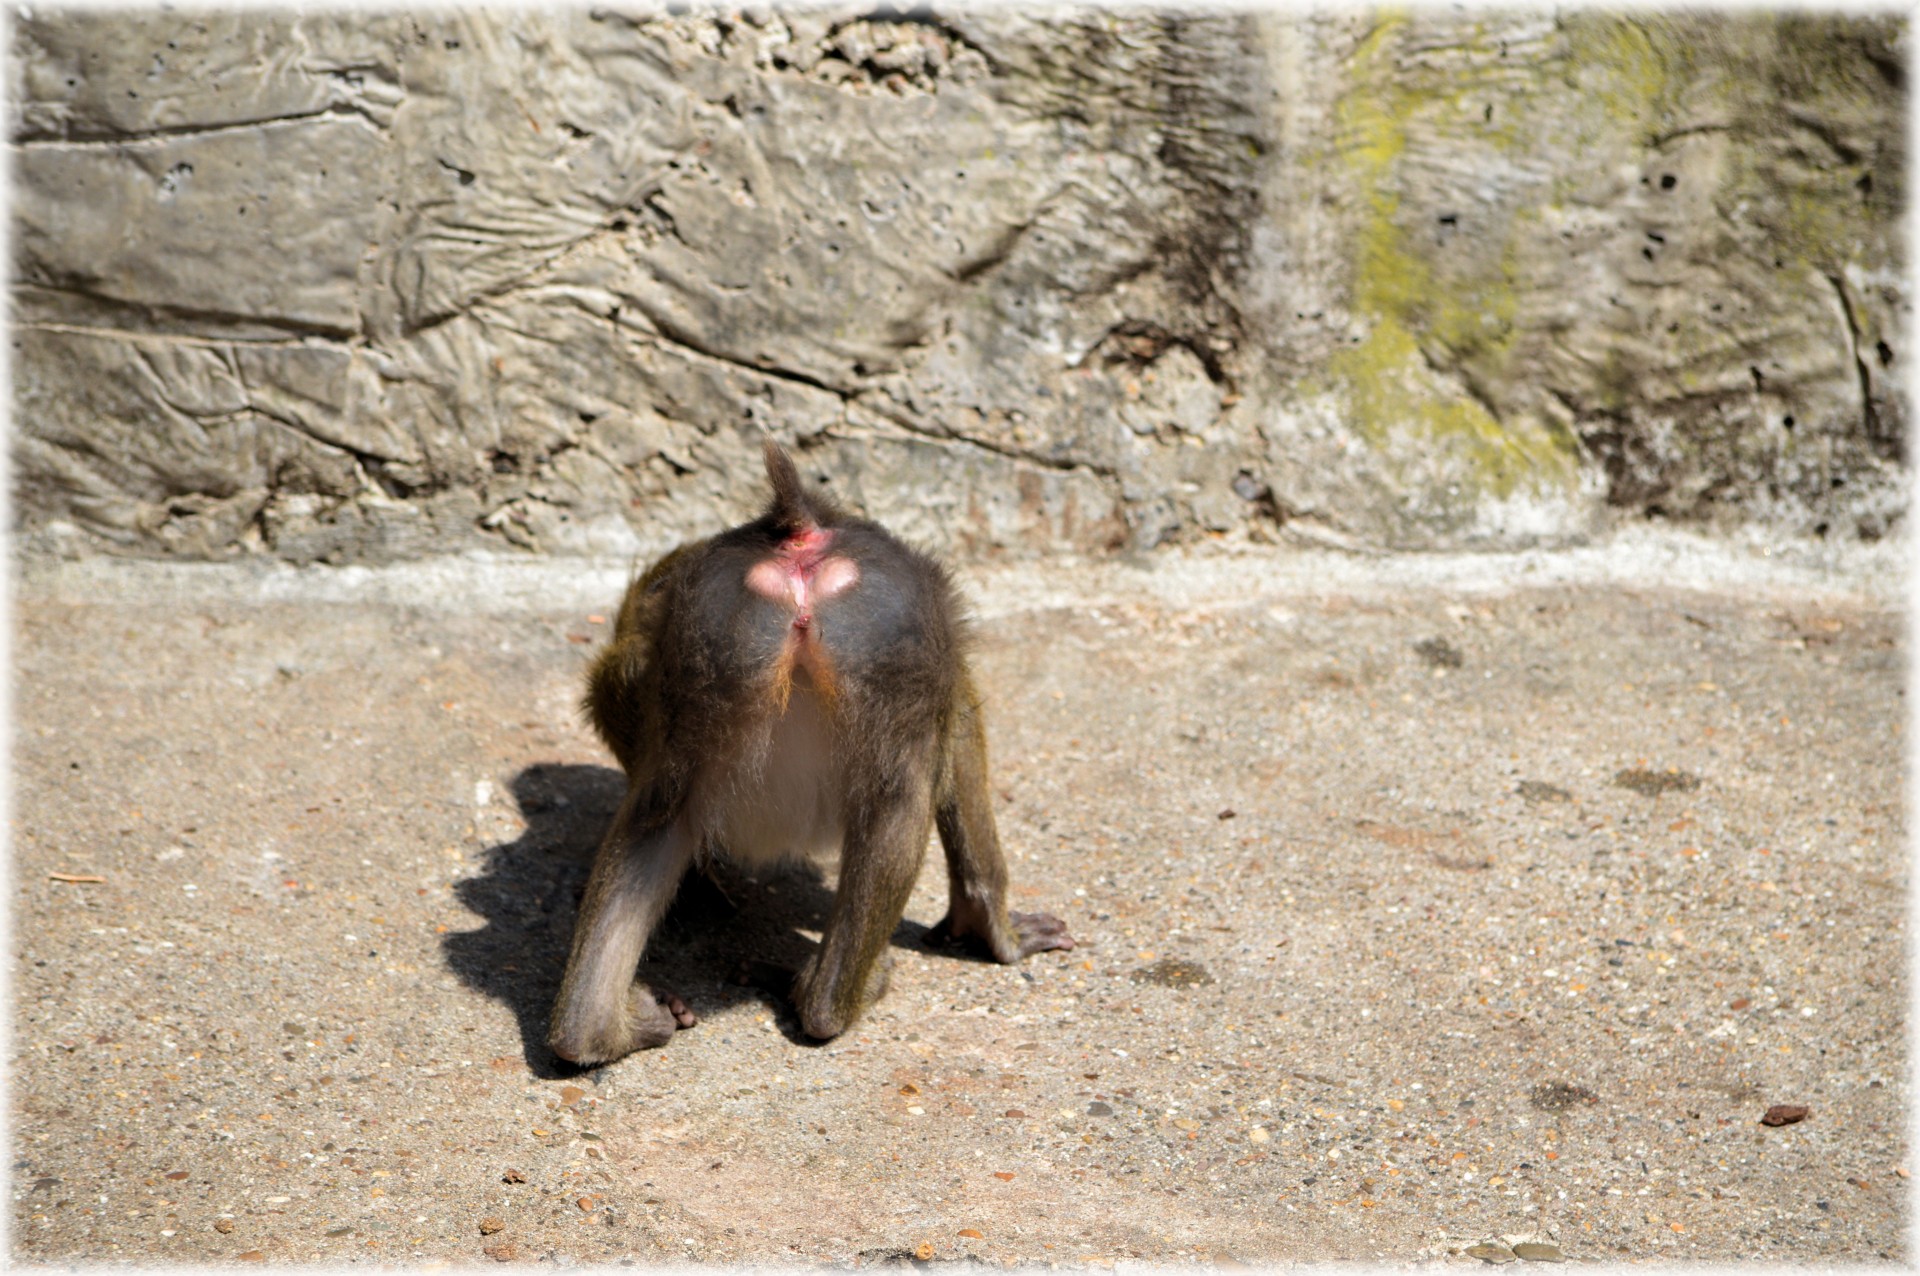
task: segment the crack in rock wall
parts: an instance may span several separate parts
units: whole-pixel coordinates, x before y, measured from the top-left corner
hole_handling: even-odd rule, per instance
[[[1203,539],[1303,539],[1390,548],[1557,543],[1641,515],[1871,539],[1905,513],[1905,20],[1878,15],[1336,14],[746,8],[730,12],[228,13],[21,10],[12,26],[14,517],[28,551],[372,561],[480,547],[642,555],[737,519],[759,501],[758,438],[772,431],[843,498],[921,542],[960,557],[1129,550]]]

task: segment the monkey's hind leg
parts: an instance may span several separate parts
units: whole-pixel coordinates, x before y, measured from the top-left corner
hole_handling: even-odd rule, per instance
[[[963,676],[957,689],[948,748],[947,770],[935,804],[935,820],[948,866],[950,899],[948,915],[928,933],[930,943],[970,941],[980,944],[999,962],[1011,963],[1041,950],[1072,950],[1076,945],[1062,920],[1049,914],[1008,912],[1006,905],[1008,875],[992,808],[983,720],[971,681]]]
[[[930,768],[924,764],[891,786],[888,797],[871,799],[869,808],[851,821],[843,847],[838,885],[820,947],[793,979],[792,997],[804,1031],[813,1039],[828,1040],[845,1030],[885,989],[888,971],[884,959],[887,945],[902,916],[919,873],[929,832]]]
[[[637,830],[637,804],[630,795],[597,854],[577,919],[569,962],[553,1012],[547,1043],[558,1057],[583,1065],[609,1062],[633,1051],[665,1044],[679,1028],[692,1026],[696,1019],[684,1002],[670,993],[659,995],[633,978],[649,936],[660,921],[697,849],[699,839],[678,820],[650,830]]]

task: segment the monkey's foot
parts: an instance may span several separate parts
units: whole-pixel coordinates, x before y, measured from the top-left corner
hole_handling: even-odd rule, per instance
[[[668,990],[655,991],[637,981],[630,989],[625,1013],[597,1026],[584,1027],[558,1013],[549,1034],[548,1047],[563,1060],[584,1066],[609,1063],[635,1051],[666,1045],[678,1030],[694,1026],[698,1019],[683,999]]]
[[[1065,921],[1048,914],[1008,913],[1004,924],[994,924],[990,914],[980,905],[952,907],[948,915],[927,932],[923,942],[934,947],[970,947],[984,952],[1000,963],[1011,963],[1040,951],[1074,949],[1076,943],[1067,932]]]
[[[1065,921],[1050,914],[1010,912],[1009,917],[1019,941],[1018,956],[1025,957],[1037,952],[1054,950],[1067,951],[1076,948],[1075,940],[1067,933]]]

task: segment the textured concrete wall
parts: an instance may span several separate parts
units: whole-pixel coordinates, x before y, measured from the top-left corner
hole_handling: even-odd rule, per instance
[[[771,429],[847,498],[923,541],[959,555],[1134,548],[1211,536],[1316,539],[1402,547],[1549,541],[1583,536],[1620,511],[1715,522],[1758,519],[1814,534],[1879,536],[1903,513],[1908,291],[1904,243],[1905,21],[1881,16],[1460,15],[764,10],[652,17],[599,10],[342,16],[33,10],[13,20],[15,517],[32,549],[355,561],[490,545],[562,552],[645,551],[732,520],[757,500],[756,438]]]

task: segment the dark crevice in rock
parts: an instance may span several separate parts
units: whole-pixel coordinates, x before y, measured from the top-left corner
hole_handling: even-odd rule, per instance
[[[1475,403],[1497,424],[1503,421],[1504,414],[1483,383],[1465,366],[1464,361],[1446,364],[1436,357],[1425,342],[1419,342],[1416,347],[1423,362],[1430,371],[1458,387],[1463,394]]]
[[[63,322],[45,319],[16,320],[15,328],[60,333],[93,338],[146,342],[192,348],[245,347],[260,349],[289,349],[310,348],[317,339],[333,342],[338,338],[322,338],[312,334],[264,337],[235,334],[209,335],[117,327],[77,322]]]
[[[980,57],[990,74],[1001,75],[1005,69],[990,52],[948,19],[938,14],[929,6],[900,7],[891,5],[880,5],[871,10],[836,23],[828,31],[821,42],[831,44],[850,27],[861,22],[920,27],[936,34],[956,49],[972,52]],[[895,68],[876,64],[869,60],[863,60],[855,66],[877,82],[896,72]]]
[[[359,333],[359,327],[338,326],[282,315],[247,314],[118,297],[98,291],[87,281],[68,278],[19,281],[26,285],[81,298],[108,311],[140,316],[152,324],[170,323],[181,326],[204,325],[269,328],[296,336],[343,343],[353,340]],[[224,336],[196,334],[207,340],[227,340]],[[156,334],[164,339],[170,334]]]
[[[1844,165],[1856,165],[1862,158],[1861,152],[1845,140],[1831,123],[1809,112],[1789,105],[1785,110],[1786,116],[1795,124],[1811,133],[1833,152]]]
[[[338,441],[319,436],[298,420],[249,399],[247,411],[297,436],[309,444],[350,458],[367,483],[393,499],[416,499],[428,497],[445,483],[414,484],[397,477],[390,471],[391,460]],[[350,500],[352,494],[326,493]],[[292,490],[277,481],[275,490]]]
[[[741,358],[718,348],[677,324],[636,298],[629,298],[629,304],[649,321],[650,328],[641,332],[662,344],[760,376],[825,392],[846,402],[851,400],[859,391],[833,384],[807,373]]]
[[[387,126],[367,111],[343,104],[335,104],[318,110],[230,123],[160,126],[132,131],[21,131],[11,139],[14,145],[21,147],[93,146],[115,148],[155,141],[212,136],[333,119],[358,119],[383,129]]]
[[[1733,125],[1722,122],[1705,122],[1685,126],[1649,135],[1646,142],[1649,149],[1660,149],[1675,141],[1686,137],[1705,134],[1732,132]]]
[[[629,223],[623,218],[617,218],[607,225],[549,246],[539,258],[514,275],[487,288],[473,292],[460,301],[406,320],[401,327],[401,335],[410,337],[428,331],[520,292],[539,287],[549,281],[542,275],[568,254],[596,240],[619,236],[629,231]],[[657,189],[629,211],[642,216],[651,215],[648,224],[679,237],[670,215],[651,201],[658,195]],[[609,317],[618,320],[620,307],[614,306]],[[440,159],[443,166],[456,172],[464,171]]]
[[[1087,300],[1108,295],[1152,272],[1158,264],[1158,259],[1150,254],[1126,262],[1117,269],[1103,274],[1088,287],[1066,290],[1066,295],[1076,300]],[[1069,366],[1079,366],[1076,360],[1069,362]]]
[[[1861,346],[1861,334],[1857,314],[1844,279],[1836,272],[1825,275],[1836,294],[1848,333],[1850,357],[1855,370],[1860,394],[1860,407],[1862,424],[1866,437],[1874,451],[1887,459],[1899,459],[1899,441],[1888,437],[1883,431],[1872,391],[1872,374]]]
[[[1190,352],[1201,365],[1210,381],[1230,394],[1235,390],[1235,381],[1222,359],[1223,351],[1232,349],[1226,340],[1209,333],[1188,331],[1176,333],[1150,320],[1127,320],[1108,329],[1093,347],[1109,363],[1128,363],[1138,368],[1145,368],[1157,361],[1168,349],[1177,346]]]
[[[457,319],[462,318],[526,289],[539,285],[535,277],[567,248],[563,247],[549,257],[511,279],[503,281],[487,289],[476,291],[451,306],[430,311],[402,324],[401,335],[411,337],[433,330]]]
[[[1889,52],[1868,45],[1861,50],[1863,58],[1880,74],[1890,90],[1903,95],[1907,88],[1907,70],[1903,61]]]
[[[1005,263],[1045,210],[1044,202],[1030,218],[1003,230],[980,256],[960,264],[947,273],[956,283],[965,284],[973,283]]]
[[[321,436],[300,420],[261,404],[246,376],[241,359],[228,359],[227,365],[240,388],[246,403],[245,410],[298,436],[311,445],[342,454],[351,459],[364,481],[377,488],[389,498],[402,500],[428,496],[445,487],[445,481],[412,482],[394,472],[394,467],[405,463],[361,449],[340,440]]]
[[[1298,512],[1276,496],[1270,484],[1243,468],[1236,475],[1231,484],[1234,493],[1248,503],[1256,517],[1270,522],[1276,527],[1284,526]]]

